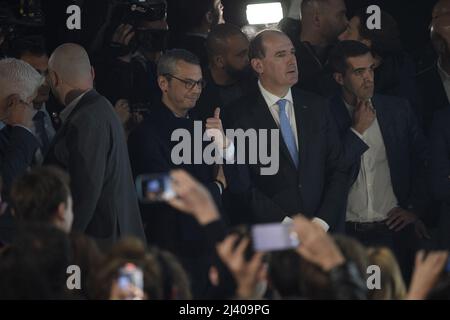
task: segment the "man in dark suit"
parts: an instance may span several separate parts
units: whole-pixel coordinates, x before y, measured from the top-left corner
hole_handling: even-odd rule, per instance
[[[195,105],[203,89],[203,80],[199,59],[191,53],[182,49],[175,49],[167,52],[163,55],[158,64],[158,82],[162,92],[162,100],[152,111],[148,118],[130,134],[129,141],[130,158],[134,175],[166,173],[173,169],[184,169],[206,186],[216,201],[220,205],[222,192],[227,182],[217,173],[215,164],[208,164],[203,161],[203,152],[206,145],[201,141],[199,145],[197,139],[202,140],[205,132],[202,123],[193,119],[190,112]],[[213,253],[207,244],[204,230],[192,216],[187,216],[165,204],[150,204],[143,207],[143,215],[149,242],[172,252],[178,257],[187,271],[191,275],[194,297],[201,297],[205,289],[209,265],[209,256]],[[176,131],[186,133],[190,136],[187,145],[191,150],[183,150],[182,162],[174,158],[180,154],[175,152],[181,141],[173,138]],[[214,128],[221,129],[218,109],[215,118],[207,119],[206,128],[210,129]],[[224,144],[224,156],[232,159],[234,146]],[[196,161],[200,157],[200,162]]]
[[[303,0],[301,4],[301,31],[298,41],[295,43],[297,59],[300,71],[299,80],[296,86],[301,89],[313,92],[325,97],[330,97],[334,95],[338,88],[332,78],[326,67],[327,58],[332,47],[338,40],[338,36],[346,30],[348,22],[346,15],[346,6],[344,0]]]
[[[420,93],[422,99],[419,111],[417,111],[423,126],[425,134],[428,136],[435,111],[444,109],[450,105],[450,33],[449,29],[450,23],[450,15],[446,14],[450,9],[450,3],[447,1],[440,1],[435,7],[433,11],[433,16],[431,32],[431,39],[434,49],[438,56],[434,63],[424,70],[418,73],[417,77],[417,81],[419,85]]]
[[[335,80],[341,87],[341,93],[331,100],[330,107],[338,126],[344,149],[343,164],[349,169],[348,198],[346,210],[346,232],[369,246],[388,246],[396,253],[402,267],[412,266],[413,261],[406,260],[405,255],[408,249],[414,248],[413,227],[420,237],[428,237],[426,229],[418,216],[426,207],[428,198],[426,193],[427,179],[426,167],[429,159],[427,144],[414,114],[406,100],[394,97],[374,95],[374,74],[375,62],[369,48],[361,42],[348,40],[337,45],[330,55],[330,63],[333,68]]]
[[[108,246],[124,236],[135,236],[145,241],[139,209],[129,161],[125,137],[121,124],[110,103],[93,89],[94,74],[86,51],[77,44],[64,44],[56,49],[50,58],[48,80],[54,95],[66,108],[61,112],[62,125],[56,135],[45,160],[45,164],[54,164],[68,171],[71,179],[71,189],[73,194],[74,212],[73,230],[85,233],[96,239],[100,245]]]
[[[269,129],[271,131],[279,129],[279,140],[274,144],[267,144],[272,153],[279,153],[279,168],[273,175],[265,175],[260,171],[264,166],[259,158],[256,164],[247,163],[241,166],[243,180],[241,184],[245,189],[243,196],[251,207],[249,223],[280,222],[286,217],[302,213],[312,218],[327,230],[336,231],[342,230],[343,217],[337,216],[345,201],[344,189],[347,175],[338,167],[341,150],[336,128],[325,101],[316,95],[293,88],[298,79],[298,73],[294,47],[288,37],[280,31],[267,30],[258,34],[250,44],[250,54],[251,64],[260,79],[257,88],[231,105],[224,119],[226,128],[249,130]],[[247,176],[249,181],[244,181]]]
[[[450,128],[448,124],[450,123],[450,109],[447,108],[440,111],[436,112],[432,127],[431,128],[430,138],[432,149],[432,157],[431,161],[432,173],[432,187],[433,193],[436,199],[439,200],[441,208],[438,226],[438,233],[437,244],[441,249],[450,250],[450,156],[450,143]]]
[[[39,146],[39,142],[32,132],[33,123],[32,118],[34,114],[32,104],[33,99],[36,97],[38,87],[41,85],[43,78],[30,65],[25,62],[15,59],[4,59],[0,61],[0,120],[6,125],[0,132],[0,172],[2,180],[1,192],[2,194],[2,199],[7,201],[10,189],[14,179],[24,173],[31,166],[34,155]],[[10,210],[5,210],[3,203],[0,208],[0,241],[8,242],[12,240],[14,229],[14,225]]]

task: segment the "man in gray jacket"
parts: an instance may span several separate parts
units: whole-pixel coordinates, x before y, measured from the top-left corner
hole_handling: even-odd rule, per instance
[[[70,173],[74,207],[74,218],[72,230],[82,232],[93,237],[103,246],[110,245],[123,236],[133,236],[145,240],[137,199],[131,172],[125,136],[121,123],[108,100],[96,92],[93,88],[94,72],[87,53],[81,46],[74,44],[63,44],[55,50],[49,60],[48,81],[55,96],[65,107],[60,115],[62,124],[49,149],[45,163],[58,165]]]

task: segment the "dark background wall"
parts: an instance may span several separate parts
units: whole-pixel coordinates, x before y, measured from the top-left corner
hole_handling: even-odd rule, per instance
[[[50,50],[62,41],[76,41],[84,44],[89,43],[98,31],[105,18],[107,8],[108,0],[41,0],[43,9],[46,15],[47,23],[44,31],[48,39]],[[402,34],[404,44],[406,49],[411,52],[419,51],[428,42],[429,34],[428,28],[431,18],[431,9],[438,0],[346,0],[349,16],[357,8],[370,4],[376,4],[396,18],[399,24]],[[242,26],[246,23],[245,10],[247,4],[256,0],[222,0],[225,7],[225,17],[226,21]],[[70,4],[78,4],[82,4],[82,31],[67,31],[65,24],[67,18],[66,9]],[[183,14],[176,9],[178,1],[189,1],[196,2],[193,0],[168,0],[169,4],[169,23],[173,28],[177,27],[178,15]],[[289,8],[291,0],[281,0],[285,9]],[[18,3],[19,0],[7,0],[11,3]],[[275,0],[266,0],[269,2]]]

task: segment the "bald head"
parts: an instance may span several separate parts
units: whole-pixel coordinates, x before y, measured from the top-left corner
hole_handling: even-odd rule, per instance
[[[93,88],[93,76],[92,69],[88,54],[84,48],[77,44],[68,43],[62,45],[55,49],[49,60],[49,69],[57,74],[57,75],[62,82],[71,88],[85,90]]]
[[[446,14],[450,14],[450,0],[441,0],[437,2],[433,9],[432,15],[433,19],[439,16]]]

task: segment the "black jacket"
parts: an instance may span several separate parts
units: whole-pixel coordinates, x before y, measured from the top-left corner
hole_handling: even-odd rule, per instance
[[[436,112],[431,131],[432,157],[432,188],[434,196],[440,201],[441,207],[439,222],[438,227],[439,225],[439,244],[442,249],[449,250],[450,248],[450,164],[450,129],[449,125],[450,121],[450,108],[447,108],[440,111]]]
[[[376,111],[377,118],[382,134],[389,165],[393,189],[401,207],[419,213],[423,212],[429,202],[428,183],[429,150],[428,145],[419,126],[415,115],[406,100],[399,98],[379,95],[375,95],[372,99],[372,103]],[[369,148],[356,134],[351,131],[352,121],[349,113],[341,98],[339,94],[330,101],[330,108],[339,129],[339,134],[343,143],[343,158],[344,164],[349,170],[349,180],[348,189],[354,183],[358,176],[360,169],[361,157]]]
[[[261,175],[261,168],[265,167],[258,158],[257,164],[241,165],[241,176],[245,197],[251,207],[252,223],[281,222],[286,216],[301,213],[311,217],[319,217],[329,224],[333,232],[342,225],[342,207],[345,202],[345,187],[347,175],[340,167],[341,146],[335,123],[330,113],[325,100],[313,94],[292,88],[299,146],[299,168],[297,169],[291,159],[284,141],[280,137],[278,150],[272,149],[271,138],[267,139],[269,154],[273,152],[279,152],[279,169],[275,175]],[[240,129],[279,129],[259,89],[257,89],[237,101],[228,109],[225,118],[225,124],[227,128]]]

